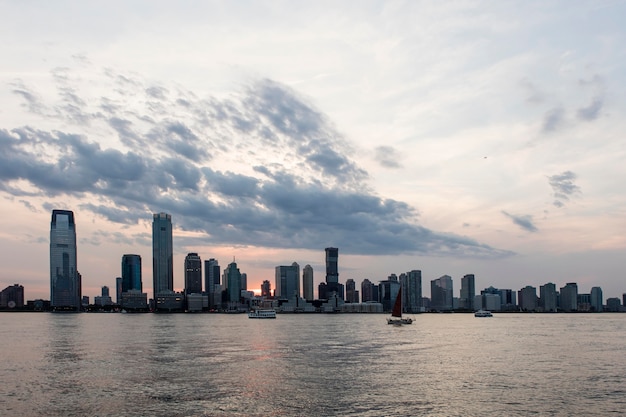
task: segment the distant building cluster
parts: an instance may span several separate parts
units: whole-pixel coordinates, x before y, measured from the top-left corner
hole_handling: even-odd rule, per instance
[[[247,289],[247,274],[239,270],[235,259],[222,271],[217,259],[213,258],[203,261],[198,253],[188,253],[184,262],[184,291],[174,291],[172,219],[170,213],[153,213],[152,232],[153,295],[151,299],[143,292],[141,255],[123,254],[121,260],[120,276],[115,279],[115,302],[111,297],[108,286],[103,286],[92,304],[82,295],[81,276],[77,269],[76,226],[73,211],[54,209],[52,213],[50,232],[50,300],[35,300],[24,303],[24,287],[16,283],[0,291],[0,310],[78,311],[85,310],[116,310],[125,312],[242,312],[261,306],[270,306],[280,312],[347,312],[374,313],[389,312],[401,291],[403,312],[409,313],[487,310],[513,312],[623,312],[626,305],[626,294],[621,298],[608,298],[604,305],[602,289],[594,286],[588,294],[579,293],[577,283],[568,283],[558,289],[554,283],[547,283],[538,288],[527,286],[517,291],[488,287],[477,294],[474,274],[463,275],[458,298],[454,296],[452,276],[445,275],[430,281],[431,298],[422,297],[422,274],[420,270],[412,270],[399,275],[393,274],[375,283],[365,278],[359,288],[353,278],[347,279],[345,285],[339,283],[339,249],[334,247],[325,248],[325,280],[318,285],[316,299],[314,295],[314,271],[310,264],[301,269],[298,263],[276,266],[273,287],[269,280],[262,281],[260,297]]]

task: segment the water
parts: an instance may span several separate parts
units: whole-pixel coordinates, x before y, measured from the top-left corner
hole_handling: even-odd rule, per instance
[[[279,315],[276,320],[249,320],[246,315],[1,313],[0,318],[0,354],[0,415],[33,416],[372,416],[432,416],[622,415],[626,408],[626,314],[576,314],[542,315],[501,314],[481,320],[468,314],[424,314],[415,317],[414,325],[401,327],[387,326],[384,315],[345,314],[331,315]]]

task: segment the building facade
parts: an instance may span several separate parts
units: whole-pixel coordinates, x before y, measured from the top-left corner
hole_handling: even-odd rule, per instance
[[[205,290],[208,296],[209,308],[213,308],[217,306],[221,303],[221,272],[219,264],[217,260],[211,257],[209,260],[205,260],[204,264],[205,284]]]
[[[314,301],[314,272],[312,267],[307,264],[303,269],[302,284],[303,294],[303,298],[308,301]]]
[[[441,277],[431,281],[431,309],[439,311],[447,311],[453,309],[453,282],[451,277],[447,275],[440,276]]]
[[[161,212],[153,215],[152,233],[153,249],[153,289],[154,299],[157,300],[157,294],[161,292],[173,292],[174,288],[173,279],[173,241],[171,215],[166,213]]]
[[[540,291],[539,306],[540,310],[544,312],[557,312],[558,294],[557,296],[556,285],[553,283],[547,283],[539,287]]]
[[[125,254],[122,258],[121,266],[122,282],[121,293],[133,290],[142,291],[142,263],[140,255],[132,254]]]
[[[461,284],[459,304],[459,308],[474,311],[472,310],[477,310],[474,306],[474,301],[476,293],[475,288],[475,278],[474,274],[465,274],[461,280]]]
[[[288,266],[277,266],[275,269],[275,297],[278,298],[290,299],[295,296],[296,297],[300,297],[300,272],[299,265],[295,262]]]
[[[73,212],[68,210],[53,210],[50,231],[50,273],[51,307],[55,310],[62,310],[79,311],[81,307],[81,288],[80,275],[77,270],[77,254],[75,221]]]
[[[200,256],[196,253],[189,253],[185,258],[184,266],[185,264],[185,294],[202,294],[202,262]]]
[[[403,289],[403,295],[405,299],[404,306],[404,310],[409,313],[418,313],[422,311],[422,275],[421,270],[412,270],[406,273],[406,282],[405,289]]]

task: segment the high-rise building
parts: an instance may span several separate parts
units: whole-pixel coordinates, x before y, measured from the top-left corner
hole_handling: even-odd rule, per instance
[[[591,307],[592,311],[598,312],[602,312],[603,310],[603,296],[602,289],[599,287],[593,287],[592,286],[590,296],[591,294]]]
[[[356,285],[354,280],[349,278],[346,282],[345,288],[346,292],[346,302],[351,303],[359,303],[358,297],[358,293],[356,290]]]
[[[422,305],[421,301],[422,299],[422,279],[421,270],[413,270],[406,273],[406,290],[403,290],[403,295],[406,293],[405,297],[406,301],[404,305],[404,311],[411,313],[417,313],[421,312]]]
[[[221,303],[221,284],[220,277],[221,273],[219,264],[217,260],[213,258],[204,261],[205,285],[205,290],[208,295],[209,301],[209,308],[213,308]]]
[[[556,287],[554,283],[547,283],[544,285],[540,286],[540,291],[539,306],[542,312],[557,312],[557,301],[558,299],[557,294]]]
[[[242,271],[241,276],[241,290],[246,291],[247,291],[247,273],[243,273]]]
[[[233,304],[237,304],[240,302],[241,294],[241,274],[239,270],[235,261],[233,260],[227,267],[224,271],[224,282],[226,287],[227,295],[227,302]]]
[[[289,266],[277,266],[275,269],[275,297],[278,298],[290,299],[295,296],[296,297],[300,297],[300,290],[299,279],[300,275],[299,270],[299,265],[295,262]]]
[[[469,310],[476,310],[474,306],[475,292],[475,278],[474,274],[466,274],[461,280],[461,286],[459,304],[459,308]]]
[[[189,253],[185,258],[185,294],[198,294],[202,293],[202,262],[200,256],[196,253]]]
[[[368,279],[364,279],[361,284],[361,299],[363,303],[370,301],[378,301],[377,298],[374,298],[373,290],[374,284]]]
[[[142,269],[141,256],[134,254],[124,254],[122,258],[121,265],[122,283],[121,292],[126,292],[132,290],[142,291]]]
[[[562,311],[567,312],[578,311],[578,288],[576,283],[567,283],[565,286],[560,288],[559,306]]]
[[[161,212],[153,215],[152,233],[153,247],[153,289],[154,299],[157,300],[157,294],[162,291],[173,291],[174,287],[173,280],[173,244],[171,215],[166,213]]]
[[[267,298],[271,298],[272,296],[271,289],[271,285],[269,280],[265,280],[262,282],[261,289],[261,296]]]
[[[444,311],[453,309],[453,285],[452,278],[446,274],[441,277],[431,281],[431,308],[435,310]]]
[[[325,248],[326,256],[325,260],[326,262],[326,283],[338,283],[339,278],[338,267],[338,248],[328,247],[330,248]]]
[[[339,283],[338,260],[338,248],[328,247],[330,248],[325,248],[326,256],[326,280],[324,288],[324,295],[320,294],[320,299],[322,298],[327,299],[335,293],[339,299],[344,299],[344,285]]]
[[[308,301],[314,301],[314,275],[313,268],[307,264],[303,269],[303,298]]]
[[[80,310],[81,302],[81,288],[80,277],[77,270],[77,258],[76,235],[74,212],[67,210],[53,210],[52,215],[50,234],[50,277],[51,299],[51,307],[56,310],[71,310],[76,311]]]
[[[518,291],[518,302],[519,308],[523,311],[532,312],[536,310],[538,305],[536,292],[536,288],[531,286],[527,286]]]
[[[122,299],[122,281],[123,283],[122,277],[117,277],[116,280],[116,303],[119,305],[121,305]]]

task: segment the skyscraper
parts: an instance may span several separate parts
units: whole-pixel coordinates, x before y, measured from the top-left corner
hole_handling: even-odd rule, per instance
[[[202,291],[202,264],[200,256],[196,253],[189,253],[185,258],[185,294],[200,294]]]
[[[205,274],[205,290],[208,295],[209,301],[209,307],[212,308],[219,305],[221,302],[221,294],[220,275],[221,273],[219,264],[217,260],[213,258],[209,259],[210,260],[205,260],[204,264]]]
[[[241,296],[241,274],[239,270],[235,261],[232,261],[224,271],[224,281],[226,286],[227,294],[227,301],[232,304],[238,304],[240,300]]]
[[[155,301],[158,293],[162,291],[173,291],[173,249],[172,230],[171,215],[166,213],[161,212],[153,215],[152,233],[153,243],[153,291]]]
[[[459,307],[463,309],[471,310],[475,310],[474,306],[475,290],[475,278],[474,274],[466,274],[461,280],[461,286],[459,303]]]
[[[324,292],[325,292],[324,297],[320,293],[320,298],[329,298],[334,292],[340,299],[344,299],[344,285],[339,283],[338,260],[338,248],[329,247],[325,249],[326,254],[325,258],[326,268],[326,284]]]
[[[314,300],[314,275],[313,268],[307,264],[303,269],[303,298],[308,301]]]
[[[295,262],[288,266],[277,266],[275,269],[275,298],[281,298],[290,299],[295,296],[300,297],[300,290],[299,279],[300,275],[299,270],[299,265]]]
[[[592,311],[598,312],[602,312],[603,310],[603,296],[602,289],[599,287],[593,287],[592,286],[590,295],[591,297],[591,305]]]
[[[142,271],[141,256],[134,254],[124,254],[121,263],[122,285],[121,292],[127,292],[131,290],[135,290],[142,291]]]
[[[422,302],[422,275],[421,270],[411,270],[406,274],[407,278],[406,292],[406,302],[404,306],[404,311],[411,313],[417,313],[421,312]]]
[[[567,283],[565,286],[560,288],[560,296],[559,300],[560,304],[559,306],[562,311],[567,312],[578,311],[578,289],[576,283]]]
[[[439,278],[431,281],[431,308],[440,311],[452,310],[453,306],[453,284],[452,279],[449,275],[444,275]]]
[[[357,303],[359,302],[358,298],[358,291],[356,291],[356,284],[354,280],[350,278],[346,282],[345,288],[346,296],[346,302],[351,303]]]
[[[326,255],[325,259],[326,263],[326,283],[338,283],[338,278],[339,274],[338,271],[338,248],[328,247],[330,248],[325,248]]]
[[[555,284],[551,283],[547,283],[544,285],[540,286],[540,292],[539,305],[543,312],[557,312],[557,298],[558,300]]]
[[[52,215],[50,234],[50,277],[51,299],[51,307],[56,310],[72,310],[76,311],[80,310],[81,302],[81,288],[79,275],[77,269],[77,259],[76,236],[74,213],[68,210],[53,210]]]

